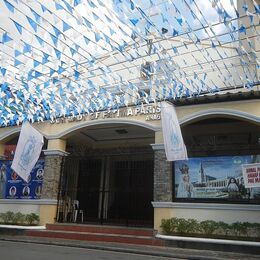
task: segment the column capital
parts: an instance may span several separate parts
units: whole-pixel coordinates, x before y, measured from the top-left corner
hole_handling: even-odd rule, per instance
[[[149,144],[153,147],[151,148],[156,151],[157,150],[165,150],[164,145],[163,143],[157,143],[159,144],[155,143],[157,144]]]
[[[58,149],[46,149],[48,150],[43,150],[44,154],[44,155],[51,156],[68,156],[69,154],[68,152]]]

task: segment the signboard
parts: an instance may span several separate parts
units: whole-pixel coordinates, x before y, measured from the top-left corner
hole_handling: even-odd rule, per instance
[[[54,119],[49,122],[52,124],[60,124],[69,122],[73,122],[86,121],[103,119],[120,118],[125,117],[132,118],[138,116],[145,116],[145,121],[150,121],[161,120],[161,113],[160,115],[161,110],[160,106],[154,104],[152,105],[148,105],[142,104],[137,106],[131,107],[127,107],[103,111],[99,111],[87,114],[82,114],[74,116],[64,117]]]
[[[256,163],[254,164],[248,164],[242,165],[244,181],[246,189],[247,188],[256,187],[260,187],[260,163]]]
[[[3,199],[40,199],[41,195],[43,178],[44,172],[44,160],[40,158],[37,162],[35,166],[31,172],[29,176],[28,182],[26,182],[14,171],[11,168],[12,160],[4,161],[0,161],[0,198]]]
[[[175,198],[187,198],[210,199],[247,199],[245,200],[254,199],[260,199],[260,188],[255,188],[246,186],[242,171],[242,165],[248,164],[252,165],[256,161],[257,155],[248,155],[244,156],[230,156],[208,157],[202,157],[190,158],[186,161],[179,161],[175,162],[174,172],[175,176]],[[258,169],[258,177],[254,177],[254,181],[259,181],[259,167]],[[255,171],[254,176],[256,176]],[[248,175],[252,177],[253,175]]]

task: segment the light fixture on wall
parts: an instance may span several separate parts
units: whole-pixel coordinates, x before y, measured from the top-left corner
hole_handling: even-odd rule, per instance
[[[126,134],[129,132],[125,129],[118,129],[114,131],[121,135],[122,134]]]

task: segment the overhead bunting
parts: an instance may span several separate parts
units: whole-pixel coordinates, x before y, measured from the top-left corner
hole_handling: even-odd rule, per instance
[[[195,96],[221,94],[230,91],[235,92],[257,88],[259,81],[259,55],[256,46],[259,41],[258,32],[260,9],[256,1],[211,0],[155,1],[151,0],[143,1],[132,0],[122,1],[108,0],[105,5],[101,0],[64,0],[47,2],[42,0],[28,1],[18,1],[0,0],[1,15],[0,20],[0,105],[1,109],[0,126],[19,124],[25,121],[38,122],[59,117],[110,109],[133,104],[156,102],[169,99],[191,98]]]

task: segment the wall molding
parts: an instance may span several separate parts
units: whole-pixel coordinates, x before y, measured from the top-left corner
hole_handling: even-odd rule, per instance
[[[188,124],[192,121],[196,120],[197,119],[199,120],[204,117],[211,117],[211,118],[215,116],[228,116],[234,118],[240,119],[244,119],[251,122],[260,123],[260,117],[244,112],[237,110],[232,109],[214,108],[215,109],[211,109],[203,110],[190,114],[179,121],[180,125],[183,125]]]
[[[57,205],[58,200],[46,199],[0,199],[0,205],[3,204],[10,204],[29,205]]]
[[[67,156],[70,154],[67,152],[62,150],[56,149],[52,149],[48,150],[43,150],[45,156]]]
[[[260,211],[260,205],[252,204],[237,204],[209,203],[193,203],[173,202],[152,202],[153,207],[156,208],[170,208],[189,209],[193,209],[222,210],[229,210],[234,211],[232,210],[239,211]]]

